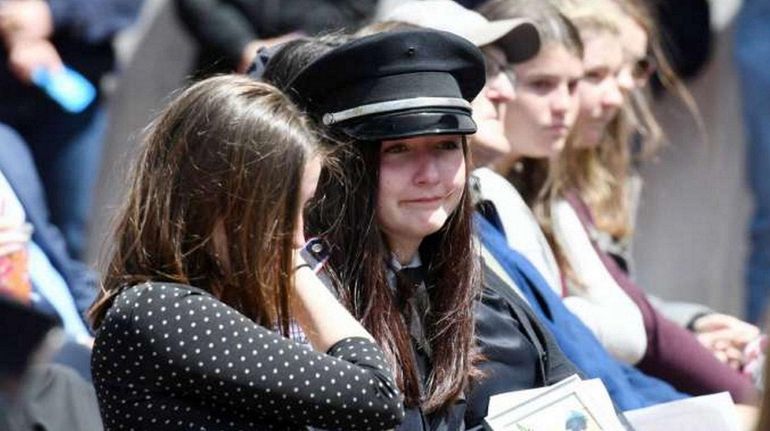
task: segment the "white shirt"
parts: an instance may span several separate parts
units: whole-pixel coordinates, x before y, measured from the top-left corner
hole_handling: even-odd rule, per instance
[[[567,201],[561,200],[551,203],[551,215],[555,238],[574,272],[583,286],[575,286],[568,283],[569,296],[563,300],[569,309],[580,318],[594,333],[602,344],[615,358],[631,364],[637,363],[644,355],[647,345],[647,338],[642,315],[638,307],[616,282],[603,263],[592,244],[590,238],[576,212]]]
[[[596,259],[589,266],[593,268],[597,261],[606,274],[604,278],[599,277],[586,279],[587,289],[582,292],[570,292],[570,296],[563,299],[568,309],[581,319],[613,357],[631,364],[637,363],[643,356],[647,346],[647,339],[641,313],[633,302],[614,281],[601,264],[577,216],[571,208],[573,219],[562,213],[563,207],[559,206],[551,213],[560,246],[571,251],[566,257],[575,269],[571,255]],[[535,217],[518,192],[506,179],[488,168],[474,170],[473,175],[478,178],[482,198],[493,203],[499,215],[509,246],[520,253],[532,263],[558,295],[562,294],[561,274],[552,250]],[[573,244],[572,240],[580,237],[582,232],[584,239]],[[561,244],[565,236],[570,243]],[[582,261],[577,263],[578,268],[583,268]],[[580,249],[574,244],[581,244]]]

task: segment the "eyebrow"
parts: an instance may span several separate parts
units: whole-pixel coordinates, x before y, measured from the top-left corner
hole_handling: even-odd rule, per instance
[[[555,80],[561,80],[565,78],[568,80],[579,79],[583,77],[585,73],[581,73],[572,75],[573,74],[567,76],[549,73],[535,73],[520,78],[523,80],[528,81],[540,79]]]

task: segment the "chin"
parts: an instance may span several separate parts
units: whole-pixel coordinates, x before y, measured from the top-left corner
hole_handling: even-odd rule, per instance
[[[542,159],[554,157],[560,153],[564,147],[566,139],[559,139],[561,140],[549,142],[541,146],[540,149],[541,149],[540,154],[535,155],[533,158],[540,158]]]
[[[551,155],[555,155],[559,153],[564,149],[566,145],[567,137],[565,136],[564,138],[557,140],[559,141],[554,142],[551,148]]]
[[[448,219],[448,215],[442,211],[440,213],[436,213],[425,219],[415,223],[415,226],[422,236],[425,237],[437,232],[445,225]]]

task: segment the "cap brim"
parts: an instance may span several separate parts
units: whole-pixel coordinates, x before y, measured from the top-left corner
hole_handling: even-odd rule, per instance
[[[432,135],[461,134],[460,135],[472,134],[476,132],[476,125],[469,112],[461,110],[442,109],[428,111],[422,110],[416,112],[412,111],[406,111],[370,116],[342,123],[335,127],[348,136],[357,140],[376,141],[399,139],[419,136]]]
[[[539,52],[540,46],[540,36],[536,26],[530,21],[522,19],[508,19],[504,20],[492,21],[485,27],[483,32],[475,33],[473,42],[478,46],[482,46],[494,43],[505,51],[507,60],[512,63],[518,63],[526,61],[532,58]]]

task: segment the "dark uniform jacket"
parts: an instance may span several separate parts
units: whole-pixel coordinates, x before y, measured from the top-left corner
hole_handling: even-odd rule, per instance
[[[508,284],[495,274],[488,266],[484,264],[483,279],[483,293],[475,308],[476,340],[481,353],[486,360],[478,366],[486,376],[472,386],[467,397],[466,428],[471,429],[479,425],[487,413],[490,397],[496,394],[545,386],[555,383],[578,372],[577,368],[566,358],[548,329],[543,326],[531,311],[529,307]]]
[[[488,266],[484,264],[482,294],[475,304],[476,342],[485,361],[478,365],[486,377],[472,385],[465,398],[458,401],[448,410],[435,414],[426,414],[419,409],[407,409],[405,418],[398,430],[407,431],[454,431],[477,428],[486,415],[490,396],[506,392],[533,388],[549,385],[578,372],[574,365],[564,356],[548,329],[542,326],[526,304],[507,283],[498,277]],[[316,270],[326,259],[325,246],[318,240],[312,240],[305,250],[304,257]],[[421,374],[426,379],[430,372],[430,359],[421,348],[419,343],[415,341],[414,348]],[[321,274],[328,286],[331,282]]]

